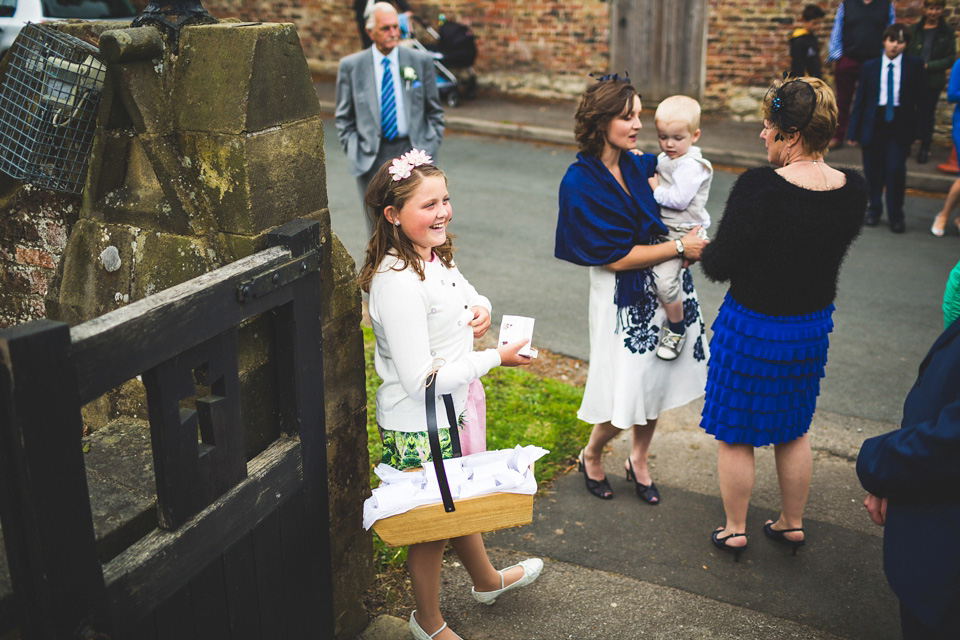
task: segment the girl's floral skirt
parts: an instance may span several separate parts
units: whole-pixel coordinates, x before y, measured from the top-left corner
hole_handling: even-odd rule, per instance
[[[404,470],[410,468],[422,467],[432,460],[428,431],[408,432],[379,429],[383,445],[382,462],[399,470]],[[449,428],[438,428],[438,433],[443,459],[453,458],[453,451]]]
[[[380,428],[380,433],[383,444],[382,462],[399,470],[421,467],[432,460],[428,431],[411,432],[391,431]],[[469,386],[465,409],[458,419],[459,437],[463,456],[486,451],[486,412],[485,393],[480,379],[474,379]],[[453,449],[449,428],[437,427],[443,459],[453,458]]]

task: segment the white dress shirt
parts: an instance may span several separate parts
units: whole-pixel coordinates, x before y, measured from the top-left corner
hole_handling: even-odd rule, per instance
[[[886,106],[887,102],[887,79],[889,64],[893,63],[894,81],[893,94],[895,107],[900,105],[900,91],[901,81],[902,61],[903,55],[901,54],[891,60],[885,54],[881,59],[880,92],[878,106]]]

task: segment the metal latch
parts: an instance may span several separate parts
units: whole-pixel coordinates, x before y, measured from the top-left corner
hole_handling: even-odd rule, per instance
[[[320,256],[318,251],[312,251],[296,259],[240,283],[237,290],[237,299],[241,303],[258,298],[275,290],[318,269],[320,264]]]

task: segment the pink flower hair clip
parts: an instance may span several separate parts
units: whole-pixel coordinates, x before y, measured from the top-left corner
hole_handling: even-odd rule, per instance
[[[409,177],[413,169],[419,166],[431,164],[433,158],[423,150],[413,149],[412,150],[393,160],[391,165],[387,170],[392,176],[393,182],[398,182]]]

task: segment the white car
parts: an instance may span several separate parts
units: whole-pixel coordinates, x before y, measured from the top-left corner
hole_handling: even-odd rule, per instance
[[[137,12],[127,0],[0,0],[0,58],[10,48],[23,26],[28,22],[37,23],[53,20],[73,18],[88,20],[101,20],[110,19],[129,20],[136,16]]]

